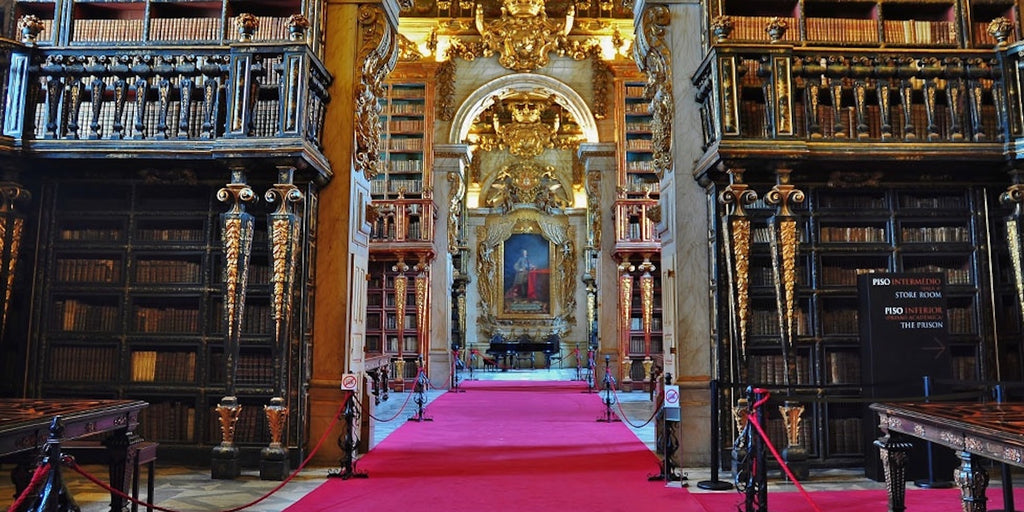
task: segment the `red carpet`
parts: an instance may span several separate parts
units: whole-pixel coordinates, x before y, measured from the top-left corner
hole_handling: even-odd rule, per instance
[[[596,422],[605,410],[598,394],[580,393],[586,387],[582,383],[465,382],[466,393],[445,393],[429,405],[425,413],[433,422],[407,422],[357,462],[357,469],[370,475],[367,479],[330,479],[287,510],[291,512],[416,510],[456,512],[545,511],[589,510],[606,512],[621,511],[700,510],[687,492],[646,478],[659,472],[659,460],[623,424]]]
[[[659,472],[659,459],[622,424],[596,422],[605,413],[601,395],[583,393],[584,383],[560,382],[473,381],[462,384],[468,392],[443,394],[425,409],[432,422],[407,422],[357,462],[357,469],[370,475],[367,479],[326,479],[322,485],[286,510],[290,512],[412,510],[458,512],[562,512],[582,510],[606,512],[742,512],[742,496],[735,491],[717,493],[691,492],[647,478]],[[820,491],[810,493],[822,512],[884,512],[888,508],[884,489],[859,491]],[[959,489],[929,490],[908,489],[907,512],[960,512]],[[813,508],[787,484],[770,484],[769,509],[773,512],[814,512]],[[1001,491],[995,487],[988,491],[989,509],[1002,508]],[[1017,506],[1024,505],[1024,490],[1015,493]]]
[[[809,493],[820,511],[827,512],[885,512],[887,508],[887,498],[885,490],[862,490],[860,491],[822,491]],[[935,489],[929,490],[907,489],[906,502],[907,512],[962,512],[960,494],[960,489]],[[720,493],[695,493],[691,495],[703,506],[694,510],[712,512],[728,512],[742,510],[743,496],[733,491]],[[799,492],[792,491],[778,492],[773,490],[770,484],[768,501],[769,509],[774,512],[815,512]],[[1002,495],[1000,488],[990,488],[987,493],[989,510],[1003,509]],[[1014,490],[1015,508],[1019,509],[1024,502],[1024,490]]]

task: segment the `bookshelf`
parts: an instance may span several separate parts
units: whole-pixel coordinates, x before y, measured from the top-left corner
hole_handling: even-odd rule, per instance
[[[433,84],[430,80],[430,66],[424,64],[404,63],[399,65],[386,84],[386,94],[381,100],[381,123],[382,127],[381,154],[382,172],[371,181],[371,194],[374,199],[394,199],[401,193],[407,198],[423,198],[424,187],[429,187],[429,179],[423,174],[431,169],[432,153],[432,136],[434,120],[433,107]]]
[[[235,19],[240,13],[254,14],[259,26],[249,41],[259,42],[289,41],[289,18],[294,14],[302,14],[313,20],[319,11],[317,4],[297,0],[73,0],[67,10],[54,1],[17,0],[11,28],[12,34],[18,18],[28,14],[37,16],[45,27],[37,40],[39,44],[102,46],[135,45],[142,43],[172,45],[219,44],[240,39]],[[307,37],[306,41],[316,49],[319,43],[317,37]]]
[[[774,42],[830,46],[877,46],[939,48],[991,48],[997,41],[988,32],[988,23],[999,17],[1008,18],[1013,27],[1007,41],[1012,43],[1020,38],[1020,10],[1013,0],[848,0],[725,0],[710,4],[708,23],[712,37],[718,42],[761,43]],[[784,26],[785,30],[772,34],[768,25]],[[728,23],[724,23],[722,16],[728,16]]]
[[[641,277],[644,271],[639,268],[634,275],[630,308],[630,323],[628,329],[628,345],[625,349],[626,356],[631,360],[629,371],[630,380],[637,382],[649,381],[643,362],[649,356],[656,366],[663,366],[663,320],[661,276],[659,271],[660,265],[660,258],[656,255],[650,259],[650,263],[654,265],[654,270],[650,271],[653,285],[653,293],[652,298],[650,344],[648,348],[644,328],[643,287],[641,283]]]
[[[618,187],[625,193],[625,197],[642,197],[648,195],[656,198],[659,194],[659,181],[654,168],[652,141],[652,116],[649,110],[650,99],[645,96],[646,82],[640,77],[625,77],[616,81],[616,92],[620,100],[616,102],[616,108],[621,108],[619,141],[620,145],[620,171]]]
[[[367,359],[383,359],[390,365],[389,372],[394,388],[400,391],[406,383],[411,383],[417,373],[416,361],[421,354],[417,333],[415,293],[411,271],[404,274],[409,278],[406,293],[404,317],[404,324],[399,332],[396,302],[395,278],[400,274],[393,269],[397,261],[372,261],[368,271],[365,354]],[[402,375],[399,379],[395,363],[399,360],[405,361]]]
[[[43,184],[45,221],[41,259],[44,270],[36,277],[41,294],[38,310],[38,376],[34,385],[41,396],[81,396],[143,399],[151,404],[141,416],[141,431],[145,438],[165,443],[175,455],[209,451],[209,446],[220,442],[219,426],[213,408],[225,393],[226,376],[219,216],[225,207],[214,198],[222,184],[200,182],[188,185],[146,183],[143,179],[110,182],[64,179]],[[238,393],[250,416],[235,438],[240,446],[262,447],[269,440],[262,408],[273,394],[274,364],[266,222],[267,205],[255,205],[248,209],[257,218],[236,378]],[[293,426],[286,440],[294,447],[298,432]],[[298,394],[290,391],[291,407],[296,411]],[[293,372],[301,371],[297,365],[284,363]],[[270,184],[253,184],[254,190],[267,188]],[[300,300],[296,311],[306,308]]]
[[[997,193],[982,187],[931,186],[927,188],[895,185],[858,189],[836,189],[814,183],[799,187],[807,193],[808,201],[798,212],[802,224],[797,255],[797,305],[795,313],[796,335],[791,354],[791,384],[820,390],[826,401],[808,406],[803,416],[810,430],[803,439],[812,463],[832,466],[858,464],[868,448],[863,446],[864,416],[860,406],[850,401],[862,396],[861,343],[858,320],[857,275],[870,272],[941,272],[945,277],[953,377],[970,382],[985,376],[986,338],[990,333],[987,277],[981,273],[988,267],[984,197]],[[785,390],[786,361],[779,345],[779,326],[768,238],[768,220],[773,210],[760,199],[748,208],[752,218],[750,273],[747,376],[751,384]],[[1020,373],[1019,314],[1015,313],[1001,337],[1004,377]],[[1009,274],[993,284],[995,307],[1016,312]],[[989,196],[990,216],[998,220],[1002,215]],[[759,191],[771,189],[771,184],[751,185]],[[1006,268],[1003,263],[995,262],[993,268]],[[999,241],[1000,234],[994,232],[991,239]],[[1001,223],[989,221],[995,230]]]

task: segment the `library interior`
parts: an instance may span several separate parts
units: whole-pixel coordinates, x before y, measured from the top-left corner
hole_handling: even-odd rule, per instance
[[[0,0],[0,334],[0,464],[25,507],[50,507],[31,479],[42,460],[61,460],[61,453],[107,452],[111,486],[138,495],[139,467],[156,462],[158,487],[165,468],[190,465],[225,486],[258,467],[260,480],[280,482],[304,465],[341,466],[348,477],[381,440],[386,414],[409,397],[421,407],[472,379],[577,382],[652,421],[650,447],[668,481],[690,468],[744,488],[746,511],[767,510],[769,480],[813,482],[841,470],[886,489],[889,510],[902,510],[906,480],[955,485],[965,510],[983,510],[990,472],[1012,507],[1012,477],[1023,465],[1024,345],[1024,163],[1018,164],[1016,142],[1024,138],[1024,32],[1018,0]],[[111,511],[130,501],[110,493]]]

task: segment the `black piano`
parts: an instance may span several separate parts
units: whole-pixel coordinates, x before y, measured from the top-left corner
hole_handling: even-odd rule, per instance
[[[535,368],[535,356],[538,352],[544,354],[544,360],[542,368],[550,368],[551,355],[560,354],[560,337],[556,334],[548,335],[544,340],[538,341],[525,334],[521,335],[514,339],[507,338],[500,334],[496,334],[490,341],[486,353],[501,362],[501,369],[506,372],[510,367],[521,368],[528,362],[530,368]]]

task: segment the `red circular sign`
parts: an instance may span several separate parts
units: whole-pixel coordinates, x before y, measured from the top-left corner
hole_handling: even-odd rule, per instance
[[[678,402],[679,398],[678,391],[674,389],[669,389],[666,393],[665,399],[666,403],[673,404]]]
[[[357,379],[355,375],[345,375],[342,380],[342,389],[356,389]]]

